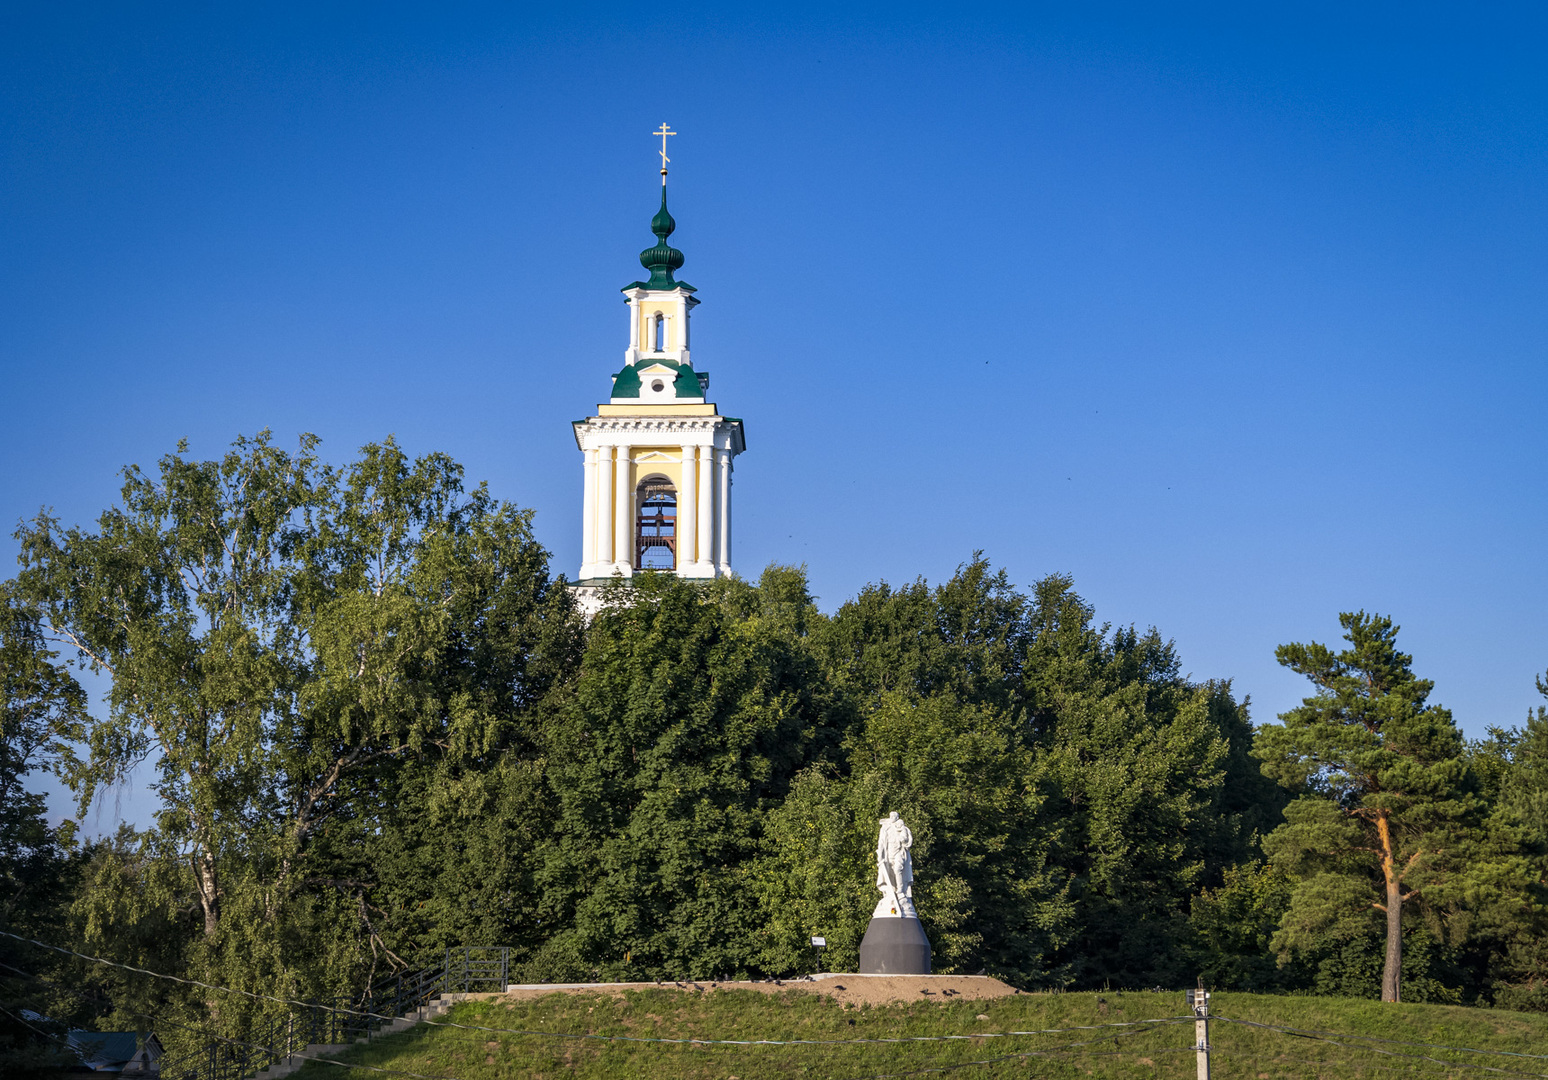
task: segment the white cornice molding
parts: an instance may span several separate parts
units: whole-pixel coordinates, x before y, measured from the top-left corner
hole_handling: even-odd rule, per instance
[[[727,423],[724,417],[716,416],[595,416],[576,422],[578,427],[598,432],[629,431],[711,431]]]
[[[572,422],[578,447],[583,450],[637,443],[643,438],[663,439],[669,437],[673,441],[730,450],[733,456],[745,451],[745,442],[741,422],[718,416],[596,416]]]
[[[738,423],[717,416],[659,417],[604,416],[572,422],[577,441],[581,450],[622,445],[636,445],[644,441],[663,441],[671,443],[712,446],[718,449],[730,449],[734,454],[742,452]]]
[[[686,303],[690,307],[695,306],[700,303],[699,299],[692,293],[686,291],[679,286],[669,290],[654,290],[637,288],[633,289],[623,290],[623,294],[627,301],[634,303],[638,303],[650,297],[670,297]]]

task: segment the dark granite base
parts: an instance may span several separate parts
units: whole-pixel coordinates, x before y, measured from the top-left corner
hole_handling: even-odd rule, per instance
[[[931,951],[929,942],[918,918],[872,918],[860,947],[859,974],[906,974],[915,975],[931,973]]]

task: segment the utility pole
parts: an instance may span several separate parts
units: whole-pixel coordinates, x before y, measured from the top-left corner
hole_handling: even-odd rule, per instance
[[[1204,988],[1200,976],[1197,989],[1186,991],[1188,1003],[1195,1016],[1195,1041],[1197,1072],[1197,1080],[1210,1080],[1210,1047],[1208,1039],[1208,1003],[1210,995]]]

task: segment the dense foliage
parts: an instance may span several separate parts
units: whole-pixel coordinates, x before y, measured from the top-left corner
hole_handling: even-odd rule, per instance
[[[439,454],[412,462],[389,440],[340,469],[257,436],[213,462],[168,455],[154,475],[128,469],[121,503],[85,529],[42,516],[21,526],[22,568],[5,587],[0,643],[4,730],[0,753],[0,926],[164,973],[297,999],[347,994],[456,945],[508,945],[527,980],[783,974],[810,969],[812,933],[828,937],[827,965],[853,966],[874,900],[872,853],[877,819],[897,809],[915,832],[916,895],[941,971],[988,972],[1025,987],[1176,986],[1201,974],[1218,987],[1349,994],[1548,1008],[1544,885],[1548,878],[1548,714],[1469,746],[1396,647],[1397,627],[1379,616],[1344,615],[1349,649],[1285,645],[1280,661],[1309,677],[1315,693],[1278,723],[1256,730],[1228,681],[1191,681],[1160,633],[1102,624],[1063,575],[1020,591],[977,554],[944,584],[872,585],[829,616],[816,609],[800,569],[773,566],[758,579],[695,584],[646,574],[585,623],[531,532],[531,514],[462,487],[460,468]],[[157,1028],[165,1042],[190,1045],[214,1032],[240,1038],[272,1005],[30,950],[6,939],[0,1053],[33,1054],[50,1032],[20,1027],[20,1008],[107,1028]],[[52,768],[87,806],[140,761],[153,763],[162,810],[151,828],[88,844],[50,827],[20,780],[34,766]],[[103,688],[101,709],[88,709],[81,672]]]

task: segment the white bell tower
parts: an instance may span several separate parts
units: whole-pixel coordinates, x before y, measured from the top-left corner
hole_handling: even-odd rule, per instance
[[[673,278],[685,258],[666,242],[676,226],[667,209],[665,135],[674,134],[663,127],[662,202],[651,224],[658,242],[639,256],[650,277],[624,287],[631,325],[623,368],[613,377],[609,401],[598,405],[596,415],[573,423],[575,438],[584,458],[581,567],[576,587],[584,609],[596,610],[598,587],[613,579],[651,570],[696,579],[724,578],[732,573],[731,524],[733,459],[746,448],[742,420],[721,415],[707,399],[708,373],[695,371],[690,358],[689,316],[699,302],[692,286]]]

